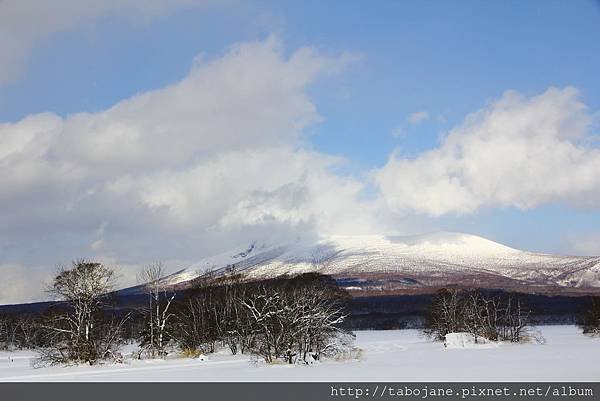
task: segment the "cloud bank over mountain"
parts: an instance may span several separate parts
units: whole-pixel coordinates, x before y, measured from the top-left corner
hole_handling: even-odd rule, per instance
[[[264,41],[234,45],[221,57],[211,60],[197,59],[187,77],[177,83],[124,100],[106,110],[95,113],[79,113],[64,117],[49,113],[31,115],[19,121],[0,125],[0,185],[3,189],[0,203],[3,224],[0,230],[3,262],[54,266],[57,261],[77,255],[113,259],[121,263],[159,259],[191,259],[254,237],[314,235],[318,232],[332,230],[371,231],[377,225],[367,212],[371,205],[358,198],[365,184],[353,177],[338,175],[334,171],[344,159],[314,151],[304,145],[306,128],[320,121],[321,117],[305,91],[317,79],[337,73],[356,57],[349,54],[327,57],[310,48],[300,48],[286,57],[278,40],[272,37]]]

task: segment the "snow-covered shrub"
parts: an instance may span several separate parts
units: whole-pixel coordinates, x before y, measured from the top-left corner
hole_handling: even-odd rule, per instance
[[[339,334],[335,339],[337,344],[324,354],[325,357],[333,359],[337,361],[354,360],[360,360],[362,357],[362,349],[355,346],[355,340],[356,336],[350,332]]]
[[[476,338],[473,334],[466,332],[460,332],[456,333],[449,333],[445,335],[444,344],[445,348],[469,348],[477,344]]]
[[[527,332],[523,335],[520,342],[526,343],[530,343],[545,344],[546,340],[539,329],[535,327],[528,327],[528,328]]]
[[[360,352],[360,350],[354,346],[356,337],[353,332],[340,331],[336,336],[332,337],[328,348],[325,349],[322,353],[323,356],[329,358],[333,358],[337,360],[350,359],[356,359]]]
[[[444,342],[444,347],[449,348],[476,348],[482,345],[495,343],[496,342],[480,337],[476,337],[474,334],[466,332],[461,332],[457,333],[450,333],[446,334]]]

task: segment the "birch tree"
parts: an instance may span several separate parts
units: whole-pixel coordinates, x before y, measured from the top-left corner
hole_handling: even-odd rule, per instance
[[[84,362],[92,364],[101,359],[111,358],[118,359],[117,347],[121,338],[120,334],[127,316],[118,319],[112,318],[108,319],[103,310],[111,305],[110,292],[114,290],[116,282],[116,275],[114,270],[100,263],[79,260],[74,262],[71,267],[59,267],[56,275],[48,289],[49,293],[62,301],[53,308],[41,326],[45,331],[49,346],[41,351],[41,361],[52,363],[75,362]]]
[[[146,324],[140,340],[140,352],[139,357],[144,352],[152,358],[157,357],[164,358],[167,354],[167,346],[169,341],[168,328],[168,324],[173,317],[171,307],[176,295],[174,292],[169,292],[164,280],[165,270],[161,263],[155,263],[144,268],[140,273],[137,280],[142,283],[148,296],[148,303],[145,320]]]

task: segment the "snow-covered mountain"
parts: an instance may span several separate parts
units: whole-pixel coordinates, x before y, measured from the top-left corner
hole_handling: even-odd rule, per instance
[[[194,265],[167,278],[170,285],[182,286],[208,271],[223,273],[234,271],[241,273],[249,279],[260,279],[306,272],[318,272],[335,277],[341,285],[356,293],[418,293],[448,285],[473,286],[532,292],[571,292],[586,293],[600,291],[600,257],[563,256],[520,251],[474,235],[444,232],[425,235],[405,237],[385,236],[334,236],[314,242],[297,241],[292,243],[268,244],[257,242],[245,248],[204,259]]]

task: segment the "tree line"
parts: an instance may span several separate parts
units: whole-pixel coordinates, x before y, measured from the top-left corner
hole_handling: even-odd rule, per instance
[[[280,360],[289,363],[311,363],[325,356],[336,356],[353,349],[353,334],[343,326],[347,323],[349,295],[329,277],[314,273],[252,282],[246,280],[231,267],[218,275],[206,274],[195,280],[192,288],[178,293],[173,291],[160,264],[145,267],[139,276],[146,301],[133,307],[123,307],[115,297],[116,275],[114,270],[100,263],[80,260],[67,267],[60,267],[47,290],[59,300],[43,313],[17,313],[0,315],[0,349],[35,349],[39,352],[38,364],[95,363],[105,360],[122,361],[121,348],[126,343],[137,343],[136,358],[165,358],[169,353],[179,352],[192,357],[226,348],[233,354],[241,353],[256,356],[270,363]],[[513,294],[491,294],[472,289],[442,289],[435,294],[426,314],[422,331],[432,339],[443,341],[447,333],[468,332],[478,341],[507,341],[517,343],[532,340],[544,340],[532,329],[531,310],[522,299]],[[578,324],[585,334],[600,335],[600,298],[592,296],[590,305],[579,317]]]
[[[243,283],[238,276],[227,276],[219,279],[219,283],[214,285],[211,279],[195,287],[184,300],[176,305],[173,311],[172,332],[171,336],[183,349],[213,352],[217,345],[226,345],[234,355],[239,352],[260,355],[268,363],[280,358],[290,363],[300,362],[307,363],[317,360],[323,355],[333,355],[344,350],[351,342],[353,335],[341,327],[346,317],[347,293],[338,287],[330,277],[311,273],[289,278],[278,278],[256,283]]]
[[[42,314],[0,316],[0,347],[35,348],[39,352],[38,365],[74,363],[95,363],[105,360],[122,360],[120,350],[125,342],[134,342],[138,345],[137,358],[163,358],[173,352],[181,352],[189,356],[211,353],[224,346],[234,354],[241,353],[254,355],[270,362],[281,360],[290,363],[311,363],[325,356],[333,356],[352,348],[353,334],[341,327],[346,318],[347,293],[335,285],[334,279],[318,274],[309,274],[251,282],[245,281],[233,268],[218,276],[207,274],[196,280],[193,288],[177,294],[170,289],[162,266],[157,264],[144,268],[140,276],[147,299],[146,304],[127,308],[120,307],[114,295],[116,276],[114,270],[100,263],[78,260],[69,267],[60,268],[47,290],[61,300]]]

